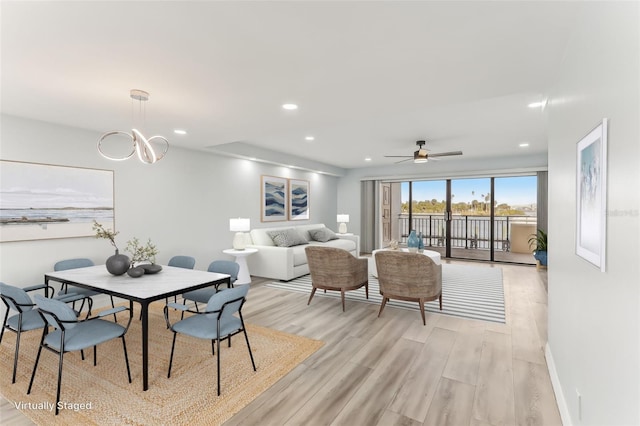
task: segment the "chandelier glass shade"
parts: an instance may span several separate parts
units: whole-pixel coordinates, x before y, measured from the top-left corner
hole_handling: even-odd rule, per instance
[[[98,139],[97,146],[98,151],[104,158],[115,161],[124,161],[136,155],[141,162],[148,164],[152,164],[162,159],[168,151],[169,143],[166,138],[157,135],[147,139],[140,130],[133,128],[130,133],[122,131],[113,131],[105,133]],[[118,135],[131,139],[131,151],[119,156],[107,154],[103,149],[103,143],[108,139]],[[141,104],[149,99],[149,94],[144,91],[135,89],[130,92],[131,98],[140,102]]]

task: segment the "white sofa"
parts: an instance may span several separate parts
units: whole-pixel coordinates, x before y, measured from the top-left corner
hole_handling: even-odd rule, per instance
[[[310,225],[286,226],[274,228],[260,228],[251,230],[250,234],[251,242],[247,247],[256,248],[259,252],[247,257],[247,261],[251,275],[262,277],[287,281],[308,274],[309,272],[305,251],[306,244],[298,245],[291,247],[277,247],[267,232],[294,228],[311,245],[315,245],[340,248],[348,251],[355,256],[359,256],[359,237],[355,235],[337,234],[338,239],[322,242],[314,241],[309,234],[309,230],[324,228],[325,224],[312,224]]]

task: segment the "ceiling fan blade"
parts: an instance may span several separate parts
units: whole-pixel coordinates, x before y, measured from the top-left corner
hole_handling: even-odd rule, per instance
[[[397,161],[393,164],[395,164],[402,163],[407,161],[411,161],[413,159],[411,158],[406,158],[408,159]]]
[[[447,152],[430,154],[427,156],[432,157],[439,157],[448,156],[463,155],[463,152],[461,151],[450,151],[452,152]]]
[[[400,155],[386,155],[383,157],[390,158],[412,158],[412,156]]]

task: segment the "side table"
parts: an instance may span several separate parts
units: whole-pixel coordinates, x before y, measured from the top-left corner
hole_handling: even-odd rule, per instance
[[[234,284],[251,284],[251,278],[247,264],[246,257],[259,251],[258,249],[252,248],[247,248],[243,250],[229,249],[223,250],[223,253],[230,255],[235,256],[235,260],[239,265],[240,267],[237,280]]]

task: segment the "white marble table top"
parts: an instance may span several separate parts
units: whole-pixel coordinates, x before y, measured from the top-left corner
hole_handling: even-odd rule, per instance
[[[226,274],[216,273],[168,266],[162,265],[163,270],[155,274],[145,275],[138,278],[132,278],[126,274],[119,276],[111,275],[106,269],[106,265],[98,265],[90,267],[73,269],[46,273],[45,276],[54,281],[63,280],[73,284],[82,284],[99,291],[103,290],[108,293],[120,294],[139,299],[157,298],[166,294],[202,284],[215,282],[230,277]]]

